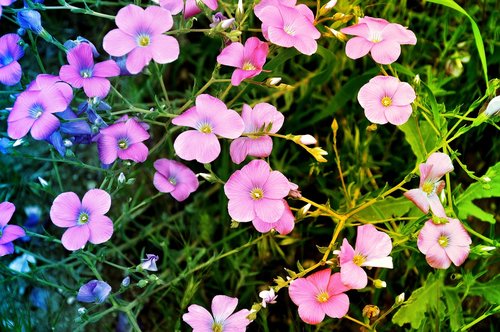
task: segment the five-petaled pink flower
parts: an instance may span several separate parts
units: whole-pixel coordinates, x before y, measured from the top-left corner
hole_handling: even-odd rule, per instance
[[[285,209],[282,216],[275,222],[268,222],[263,220],[256,216],[252,221],[252,223],[256,230],[261,233],[266,233],[273,229],[275,229],[279,234],[284,235],[289,234],[293,229],[295,225],[295,219],[293,214],[287,202],[283,198],[283,202],[285,206]]]
[[[15,205],[9,202],[2,202],[0,205],[0,257],[6,255],[14,253],[14,246],[12,242],[17,239],[26,235],[24,229],[19,226],[15,225],[7,225],[15,211]]]
[[[163,34],[173,26],[172,14],[169,11],[158,6],[151,6],[144,9],[135,5],[131,4],[119,10],[115,20],[118,29],[112,30],[105,35],[103,41],[103,47],[110,55],[119,57],[127,54],[126,67],[131,74],[138,74],[152,59],[158,63],[164,64],[175,61],[179,55],[179,45],[176,38],[169,36]]]
[[[280,129],[283,124],[284,120],[283,114],[270,104],[266,103],[259,103],[252,108],[244,103],[241,116],[245,125],[244,134],[255,134],[245,137],[241,137],[234,140],[230,146],[230,155],[233,162],[239,165],[248,155],[261,158],[268,157],[271,153],[273,145],[272,138],[264,133],[275,133]]]
[[[188,307],[188,312],[182,316],[183,321],[185,322],[193,328],[193,332],[209,332],[213,331],[220,332],[234,332],[245,331],[247,326],[252,322],[247,317],[251,312],[247,309],[243,309],[234,313],[233,313],[238,303],[238,299],[222,295],[218,295],[213,298],[211,307],[212,311],[212,314],[207,310],[199,305],[193,304]]]
[[[238,42],[231,43],[231,44],[224,48],[217,58],[217,62],[220,64],[237,68],[233,73],[231,80],[231,85],[238,86],[243,80],[256,76],[262,72],[262,68],[265,63],[268,52],[268,44],[259,40],[257,37],[252,37],[246,40],[245,45]]]
[[[334,318],[340,318],[346,315],[349,307],[349,297],[343,293],[350,289],[341,282],[340,273],[335,273],[331,275],[331,269],[325,269],[320,271],[316,272],[305,278],[299,278],[291,282],[289,289],[289,294],[291,299],[298,307],[298,312],[301,319],[308,324],[318,324],[323,321],[325,315]]]
[[[164,158],[154,161],[154,167],[157,171],[154,175],[154,186],[161,192],[169,193],[179,202],[187,199],[189,195],[197,189],[199,185],[197,178],[194,172],[186,166],[178,161],[165,159]]]
[[[373,267],[393,268],[393,264],[392,259],[389,255],[392,249],[392,243],[390,237],[386,234],[377,230],[372,224],[357,227],[357,235],[355,249],[348,243],[347,239],[344,239],[339,252],[341,281],[347,286],[353,289],[360,289],[366,287],[368,281],[366,272],[361,268],[362,266]]]
[[[100,244],[109,240],[113,233],[113,224],[110,218],[104,215],[109,211],[111,204],[111,197],[106,191],[99,189],[92,189],[86,193],[81,201],[75,192],[66,192],[62,193],[55,198],[50,210],[50,217],[53,223],[59,227],[68,228],[64,233],[61,240],[64,247],[69,250],[74,251],[83,248],[88,241],[94,244]]]
[[[94,64],[92,48],[88,43],[82,43],[68,51],[67,58],[69,65],[62,66],[59,74],[61,79],[72,85],[75,88],[83,88],[85,93],[89,97],[98,97],[102,98],[106,97],[110,89],[110,82],[106,78],[120,75],[120,69],[113,59]]]
[[[360,104],[363,107],[365,115],[369,121],[378,124],[383,124],[390,123],[396,125],[401,125],[407,122],[412,113],[412,108],[411,103],[415,100],[416,96],[415,92],[411,86],[405,82],[400,82],[397,78],[390,76],[376,76],[361,88],[357,97]]]
[[[443,153],[435,152],[428,158],[426,163],[420,164],[420,183],[418,189],[412,189],[404,193],[404,196],[409,199],[421,210],[425,213],[428,213],[430,209],[434,215],[444,218],[446,215],[442,204],[439,198],[439,195],[444,188],[445,182],[440,178],[454,169],[450,157]]]
[[[103,164],[111,164],[118,158],[124,160],[132,160],[136,162],[144,162],[147,158],[149,150],[143,141],[149,139],[150,135],[134,118],[129,118],[124,121],[120,121],[108,127],[101,130],[97,141],[98,145],[98,150],[100,159]]]
[[[221,149],[217,136],[232,139],[239,137],[243,132],[244,128],[244,124],[239,114],[233,110],[227,108],[223,101],[207,94],[202,94],[196,97],[195,106],[187,110],[172,120],[173,125],[190,127],[196,129],[186,131],[180,134],[176,139],[174,143],[174,148],[177,155],[184,160],[196,160],[201,163],[209,163],[215,160],[219,156]]]
[[[287,2],[275,0],[263,0],[254,9],[254,13],[262,22],[262,33],[267,40],[276,45],[288,48],[294,47],[300,52],[307,55],[311,55],[317,51],[317,44],[316,39],[320,38],[321,34],[315,27],[313,23],[314,15],[308,7],[302,4],[295,6],[295,1]]]
[[[365,16],[359,20],[358,24],[341,29],[342,33],[356,36],[348,41],[346,45],[346,55],[352,59],[357,59],[362,57],[371,52],[372,57],[378,64],[390,64],[398,59],[401,53],[401,49],[400,45],[406,44],[415,45],[417,41],[415,34],[411,31],[399,24],[391,23],[383,19]]]
[[[278,171],[271,171],[270,166],[263,160],[253,160],[241,169],[233,173],[225,184],[224,189],[225,193],[229,200],[228,207],[229,214],[231,218],[239,222],[248,222],[258,218],[265,222],[272,223],[276,222],[282,217],[285,210],[285,204],[283,198],[287,196],[290,190],[290,183],[283,174]]]
[[[459,267],[467,258],[470,250],[471,238],[458,219],[446,218],[448,222],[444,224],[435,224],[432,220],[428,220],[419,233],[417,245],[421,252],[426,255],[426,260],[431,267],[442,269],[447,269],[452,263]]]

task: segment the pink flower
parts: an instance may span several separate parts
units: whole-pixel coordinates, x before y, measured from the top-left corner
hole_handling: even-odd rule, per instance
[[[103,47],[110,55],[119,57],[128,54],[126,62],[126,68],[132,74],[138,74],[152,59],[158,63],[164,64],[175,61],[179,55],[179,45],[176,39],[163,34],[173,26],[173,20],[170,12],[158,6],[151,6],[144,9],[138,6],[130,4],[125,7],[120,9],[115,19],[118,29],[112,30],[105,35],[103,41]]]
[[[340,273],[335,273],[331,275],[331,269],[325,269],[312,274],[305,278],[299,278],[291,282],[289,289],[289,294],[291,299],[298,307],[298,312],[301,319],[308,324],[318,324],[323,321],[325,315],[334,318],[340,318],[346,315],[349,307],[349,297],[343,293],[350,289],[341,282]]]
[[[286,206],[282,216],[275,222],[268,222],[263,220],[256,216],[252,221],[252,223],[256,230],[262,233],[266,233],[273,229],[275,229],[279,234],[284,235],[289,234],[293,229],[295,224],[294,220],[294,216],[292,212],[289,207],[288,203],[284,199],[282,203]]]
[[[193,328],[193,332],[209,332],[213,331],[222,332],[236,332],[245,331],[247,326],[252,322],[247,317],[250,313],[248,309],[243,309],[233,314],[234,311],[238,303],[238,299],[222,295],[218,295],[213,298],[211,307],[213,315],[203,307],[193,304],[188,307],[188,313],[185,313],[182,317],[183,321],[185,322]]]
[[[14,253],[14,246],[12,242],[17,239],[26,235],[24,229],[19,226],[15,225],[7,225],[15,211],[15,205],[9,202],[2,202],[0,205],[0,257],[3,256]]]
[[[251,37],[246,41],[244,46],[238,42],[231,43],[229,46],[225,47],[217,58],[217,62],[220,64],[237,68],[234,72],[231,79],[231,84],[237,86],[244,80],[248,78],[254,77],[261,73],[268,53],[268,44],[260,41],[257,37]]]
[[[412,108],[411,104],[416,98],[415,92],[409,84],[404,82],[400,82],[397,78],[389,76],[376,76],[361,88],[358,94],[358,100],[363,109],[368,120],[374,123],[381,124],[385,124],[388,122],[395,125],[401,125],[407,122],[412,112]]]
[[[282,127],[284,120],[284,116],[273,106],[267,103],[258,103],[253,109],[248,105],[244,104],[241,116],[245,125],[245,129],[243,133],[275,133]],[[239,165],[248,155],[261,158],[268,157],[271,153],[273,145],[272,138],[267,135],[255,135],[251,136],[237,138],[230,144],[230,153],[232,161]]]
[[[367,283],[367,274],[361,267],[363,266],[393,268],[392,257],[388,256],[392,249],[392,243],[390,237],[386,234],[377,230],[373,225],[370,224],[357,227],[357,235],[355,249],[348,243],[347,239],[344,238],[339,255],[341,271],[340,272],[342,282],[347,286],[353,289],[360,289],[366,287]]]
[[[108,127],[101,130],[98,139],[98,150],[100,159],[103,164],[111,164],[118,158],[124,160],[132,160],[136,162],[144,162],[147,158],[149,150],[143,141],[149,139],[150,135],[135,119],[131,118],[116,123]]]
[[[261,303],[262,307],[266,308],[268,304],[274,304],[278,301],[276,300],[278,296],[275,293],[273,288],[271,286],[270,289],[267,291],[263,291],[259,292],[259,297],[262,298],[262,302]]]
[[[317,44],[316,39],[320,38],[321,34],[315,27],[313,23],[314,15],[310,9],[304,5],[295,6],[295,1],[288,2],[275,0],[267,0],[260,3],[254,9],[255,14],[262,22],[262,32],[265,38],[274,44],[287,48],[294,47],[300,52],[307,55],[311,55],[317,51]]]
[[[429,219],[419,233],[417,245],[420,251],[426,255],[426,260],[431,267],[442,269],[447,269],[452,263],[459,267],[467,258],[470,250],[471,238],[458,219],[446,218],[448,222],[444,224],[435,224]]]
[[[59,227],[68,228],[64,233],[61,240],[64,247],[68,250],[74,251],[83,248],[88,241],[94,244],[100,244],[109,240],[113,233],[113,224],[110,218],[104,215],[109,211],[111,204],[111,197],[106,191],[99,189],[92,189],[85,194],[81,202],[78,196],[73,192],[64,192],[57,196],[52,205],[50,211],[50,217],[53,223]]]
[[[169,10],[174,16],[184,10],[184,17],[187,18],[194,16],[200,13],[201,9],[199,8],[196,0],[186,0],[184,5],[184,0],[153,0],[153,2],[159,3],[163,8]],[[217,0],[200,0],[203,4],[212,10],[217,9],[218,5]]]
[[[271,223],[277,222],[283,215],[285,211],[285,204],[283,198],[287,196],[290,190],[290,183],[283,174],[278,171],[271,171],[270,166],[264,160],[253,160],[241,169],[233,173],[225,184],[224,189],[225,193],[229,200],[228,207],[229,214],[231,218],[239,222],[246,222],[254,220],[256,217],[266,222]]]
[[[228,109],[224,103],[220,100],[207,94],[202,94],[196,97],[195,105],[183,113],[172,120],[173,125],[185,126],[193,128],[196,130],[189,130],[180,134],[176,139],[174,143],[174,148],[177,155],[184,160],[196,160],[201,163],[209,163],[213,161],[217,158],[221,151],[220,144],[216,135],[221,137],[233,139],[239,137],[242,133],[244,129],[244,124],[239,114],[232,110]]]
[[[67,56],[69,65],[62,66],[60,70],[60,75],[61,79],[67,82],[76,88],[83,88],[85,93],[88,97],[98,97],[102,98],[106,97],[110,89],[110,82],[106,78],[120,75],[120,68],[113,60],[109,60],[94,64],[92,48],[88,43],[82,43],[68,51]]]
[[[436,152],[429,156],[426,163],[420,164],[420,183],[418,189],[412,189],[404,193],[404,196],[410,200],[421,210],[425,213],[429,213],[429,208],[435,216],[446,218],[446,214],[439,198],[439,196],[445,185],[444,181],[440,181],[441,177],[454,170],[450,157],[443,153]]]
[[[357,59],[362,57],[370,52],[375,62],[382,64],[390,64],[398,59],[401,52],[401,45],[406,44],[415,45],[417,41],[415,34],[410,30],[398,24],[390,23],[383,19],[369,17],[365,16],[359,20],[358,24],[345,28],[341,29],[342,33],[356,36],[348,41],[346,47],[346,55],[352,59]]]
[[[161,192],[169,193],[179,202],[184,200],[199,187],[199,183],[193,171],[183,164],[174,160],[160,159],[154,162],[154,167],[157,171],[154,176],[154,186]]]

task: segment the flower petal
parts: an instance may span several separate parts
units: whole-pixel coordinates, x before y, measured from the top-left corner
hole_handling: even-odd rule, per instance
[[[112,60],[108,60],[95,64],[93,70],[93,76],[100,77],[114,77],[119,75],[120,73],[120,69],[116,62]]]
[[[90,214],[98,214],[102,215],[106,214],[109,210],[111,206],[111,196],[105,191],[101,189],[92,189],[87,192],[84,196],[82,200],[82,208],[86,210]]]
[[[114,230],[112,221],[109,217],[101,215],[91,215],[88,222],[88,227],[90,231],[89,239],[88,239],[90,243],[97,244],[104,243],[110,239],[112,235]]]
[[[127,54],[137,47],[138,47],[136,42],[134,38],[130,35],[125,33],[119,29],[115,29],[110,31],[104,36],[103,43],[103,47],[106,52],[111,55],[119,57]]]
[[[87,97],[91,98],[95,97],[104,98],[108,95],[110,88],[110,81],[105,78],[97,77],[88,78],[83,80],[83,88],[85,93]]]
[[[16,209],[14,204],[10,202],[3,202],[1,203],[0,204],[0,228],[5,226],[9,222],[13,215]]]
[[[279,199],[283,198],[287,196],[290,190],[290,185],[288,180],[283,174],[278,171],[271,171],[266,181],[262,188],[264,192],[264,198]]]
[[[88,241],[90,236],[90,231],[88,225],[84,224],[85,225],[71,227],[66,230],[63,235],[61,241],[63,245],[67,250],[74,251],[83,248]]]
[[[222,322],[232,314],[236,308],[238,303],[238,299],[222,295],[218,295],[213,298],[211,307],[215,322]]]
[[[148,26],[150,32],[155,35],[155,39],[159,35],[171,29],[173,25],[173,21],[172,14],[167,10],[161,7],[157,6],[148,6],[144,11],[142,21],[147,22]]]
[[[177,155],[184,160],[196,160],[201,163],[209,163],[215,160],[219,156],[221,149],[220,144],[215,134],[207,134],[194,130],[190,130],[180,134],[174,142],[174,148]]]
[[[449,257],[448,257],[444,248],[440,246],[438,242],[436,241],[433,246],[430,247],[426,254],[426,260],[430,266],[435,268],[442,269],[446,269],[451,265],[451,261]]]
[[[224,48],[221,52],[217,57],[217,62],[220,64],[233,67],[239,68],[243,68],[244,56],[244,46],[238,42],[234,42]]]
[[[350,261],[345,263],[341,265],[340,274],[341,272],[341,280],[343,284],[353,289],[361,289],[366,287],[368,279],[365,271],[359,266],[354,263],[355,262]]]
[[[429,205],[433,214],[439,217],[443,218],[447,217],[443,206],[437,194],[434,193],[428,196],[428,198]]]
[[[11,86],[16,84],[21,80],[22,74],[22,69],[20,65],[17,61],[13,61],[7,65],[0,67],[0,83],[5,84],[3,85]]]
[[[14,246],[12,242],[4,244],[0,244],[0,257],[3,256],[14,253]]]
[[[79,215],[81,211],[81,203],[79,197],[73,192],[65,192],[58,195],[55,199],[51,207],[50,212],[50,216],[51,220],[56,226],[65,228],[75,226],[77,223]]]
[[[422,212],[427,213],[429,212],[429,208],[430,206],[426,193],[425,193],[420,189],[412,189],[404,193],[404,196],[413,202]]]
[[[349,297],[345,294],[342,293],[337,295],[331,296],[329,297],[328,301],[320,304],[321,308],[329,317],[336,318],[340,318],[346,315],[348,311],[349,307]]]
[[[368,54],[374,44],[374,43],[362,37],[356,37],[349,39],[346,44],[346,53],[347,57],[348,57],[355,60],[360,58]]]
[[[168,180],[164,175],[157,171],[154,175],[153,183],[156,189],[161,192],[165,193],[169,193],[173,191],[176,187],[171,183]]]
[[[148,47],[136,47],[128,54],[126,62],[126,67],[128,71],[132,74],[137,74],[142,71],[144,67],[148,65],[152,58],[152,47],[150,46]]]
[[[449,156],[446,154],[438,152],[434,152],[436,153],[431,154],[425,163],[432,166],[427,179],[436,181],[446,174],[450,172],[454,169],[452,162]]]
[[[103,164],[110,164],[114,162],[117,158],[118,154],[118,142],[116,138],[110,135],[100,135],[97,143],[98,147],[99,158]]]
[[[231,218],[239,222],[247,222],[252,221],[255,217],[254,205],[252,200],[248,194],[248,198],[239,197],[235,197],[231,198],[228,202],[228,212]]]
[[[125,160],[131,160],[135,162],[141,163],[145,161],[146,160],[148,156],[149,150],[145,144],[143,143],[134,143],[136,144],[131,144],[127,149],[121,150],[123,149],[118,149],[117,154],[120,159]]]
[[[209,311],[199,305],[193,304],[188,307],[188,312],[182,316],[183,321],[185,322],[193,328],[193,331],[200,332],[208,331],[212,330],[212,326],[214,322],[213,318]]]
[[[8,225],[4,227],[2,231],[2,235],[0,237],[0,244],[6,244],[26,235],[26,234],[23,228],[19,226],[15,225]]]
[[[179,49],[179,43],[175,38],[171,36],[162,35],[158,35],[154,37],[154,41],[151,45],[151,49],[152,57],[157,63],[163,64],[170,63],[178,59],[180,50]]]
[[[390,238],[386,233],[379,231],[371,224],[361,226],[357,227],[357,235],[355,247],[355,251],[363,255],[367,260],[371,260],[376,258],[380,258],[388,256],[392,250],[392,242]]]
[[[57,117],[52,114],[48,112],[44,112],[33,124],[31,130],[31,134],[34,139],[38,140],[42,140],[47,138],[55,131],[59,128],[60,122]]]
[[[264,221],[269,222],[274,222],[278,221],[284,212],[285,208],[283,201],[278,199],[268,199],[264,197],[264,198],[254,201],[254,209],[257,216]]]
[[[400,44],[394,41],[390,40],[385,40],[374,44],[371,49],[371,54],[374,60],[375,61],[380,64],[386,64],[384,65],[390,64],[397,60],[400,56],[401,50]]]
[[[384,114],[388,122],[394,125],[401,125],[407,122],[411,115],[413,110],[411,105],[399,106],[394,106],[396,105],[392,106],[386,107]]]

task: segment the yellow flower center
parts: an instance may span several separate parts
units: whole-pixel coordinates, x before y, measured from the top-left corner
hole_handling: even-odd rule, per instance
[[[220,323],[214,322],[212,326],[212,331],[215,332],[223,332],[223,327]]]
[[[294,36],[296,33],[295,29],[291,26],[288,26],[288,25],[284,27],[284,31],[291,36]]]
[[[212,129],[210,125],[209,124],[205,124],[203,125],[199,128],[199,130],[200,132],[208,134],[212,133]]]
[[[138,38],[138,42],[139,46],[144,47],[148,46],[150,43],[150,37],[146,35],[143,35]]]
[[[118,144],[118,147],[123,150],[124,148],[125,150],[128,146],[127,142],[124,140],[120,140]]]
[[[390,97],[386,96],[381,99],[381,101],[382,105],[386,107],[390,106],[392,103],[392,99]]]
[[[255,188],[251,191],[250,196],[255,200],[259,200],[263,198],[264,196],[263,190],[259,188]]]
[[[89,217],[88,214],[83,212],[83,213],[80,214],[78,219],[78,223],[81,224],[85,224],[89,221]]]
[[[329,297],[329,294],[325,291],[322,292],[317,295],[317,299],[320,303],[324,303],[328,301]]]
[[[423,191],[428,195],[430,195],[434,190],[434,184],[429,182],[425,182],[422,187],[422,191]]]
[[[357,254],[353,257],[353,261],[356,265],[361,266],[361,264],[363,264],[366,260],[367,259],[363,256],[359,254]]]
[[[255,70],[256,68],[253,64],[249,62],[245,62],[243,66],[243,70]]]
[[[380,31],[371,31],[369,36],[369,40],[374,43],[380,43],[378,42],[382,41],[382,35]]]
[[[449,242],[449,240],[447,236],[443,235],[441,235],[438,240],[438,242],[441,247],[446,248],[448,246]]]

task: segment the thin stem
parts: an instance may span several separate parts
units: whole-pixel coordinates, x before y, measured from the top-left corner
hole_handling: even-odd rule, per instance
[[[346,315],[342,317],[350,320],[366,328],[371,330],[371,326],[360,321],[354,318],[349,316],[350,315]]]

